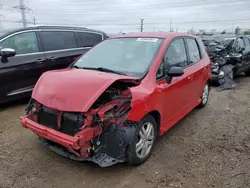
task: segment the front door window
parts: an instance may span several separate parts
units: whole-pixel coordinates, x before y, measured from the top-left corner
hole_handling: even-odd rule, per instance
[[[17,55],[24,54],[34,53],[39,52],[38,41],[37,43],[36,33],[34,32],[27,32],[23,33],[17,34],[6,39],[1,42],[0,43],[0,47],[3,48],[11,48],[15,50]]]

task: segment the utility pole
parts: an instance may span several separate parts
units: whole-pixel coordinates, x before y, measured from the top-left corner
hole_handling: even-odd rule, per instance
[[[3,26],[0,19],[0,29],[3,29]],[[1,9],[3,5],[0,4],[0,9]],[[4,17],[4,16],[0,14],[0,17]]]
[[[172,18],[170,18],[170,32],[172,32]]]
[[[145,19],[140,19],[141,23],[141,27],[140,28],[141,32],[143,32],[144,20]]]
[[[36,25],[36,19],[34,15],[33,18],[33,24]]]
[[[25,6],[24,4],[24,0],[19,0],[19,5],[13,7],[13,9],[15,9],[21,13],[21,21],[20,21],[23,25],[24,28],[27,27],[27,24],[30,23],[27,19],[26,14],[27,13],[33,10],[31,9],[30,8]]]

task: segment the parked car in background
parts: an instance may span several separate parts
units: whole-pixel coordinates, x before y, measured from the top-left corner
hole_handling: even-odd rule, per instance
[[[48,70],[61,69],[66,67],[82,54],[101,41],[107,38],[107,36],[104,32],[85,28],[78,27],[56,26],[35,26],[22,29],[14,30],[9,30],[5,32],[1,31],[0,36],[0,103],[15,99],[29,96],[34,87],[35,84],[41,75]]]
[[[207,41],[203,41],[206,47],[208,53],[210,57],[212,64],[212,81],[216,82],[220,84],[221,89],[227,89],[232,88],[236,86],[236,84],[233,80],[235,76],[245,72],[246,75],[250,75],[250,39],[248,36],[240,35],[230,38],[226,38],[222,41],[213,41],[215,40]]]
[[[139,165],[146,161],[152,152],[157,136],[163,134],[181,119],[197,106],[204,107],[207,103],[209,95],[209,86],[211,73],[210,66],[210,60],[206,52],[202,41],[188,34],[159,32],[160,33],[145,33],[125,34],[110,38],[100,43],[86,53],[67,69],[46,72],[39,79],[33,91],[31,100],[27,108],[27,115],[20,118],[22,126],[29,129],[39,136],[42,143],[55,152],[73,159],[82,161],[87,160],[92,161],[103,167],[126,161],[132,165]]]

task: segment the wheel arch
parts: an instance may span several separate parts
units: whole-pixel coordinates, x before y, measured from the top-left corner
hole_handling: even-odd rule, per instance
[[[151,111],[146,115],[151,115],[155,120],[157,124],[157,135],[161,134],[160,133],[161,118],[161,115],[159,111],[155,110]]]

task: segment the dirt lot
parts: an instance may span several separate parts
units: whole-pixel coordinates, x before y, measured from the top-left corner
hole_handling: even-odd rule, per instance
[[[151,158],[143,165],[136,168],[129,167],[125,164],[121,164],[108,168],[103,169],[91,163],[85,162],[75,162],[57,155],[43,147],[39,142],[36,136],[29,131],[20,127],[18,117],[24,114],[25,102],[12,104],[7,106],[0,110],[0,188],[7,188],[12,187],[23,188],[44,188],[57,187],[64,188],[75,187],[88,188],[86,187],[145,188],[172,187],[203,188],[212,187],[225,188],[223,187],[240,188],[250,187],[250,120],[249,116],[250,112],[250,78],[241,78],[240,82],[235,90],[219,92],[212,89],[209,104],[205,109],[199,110],[195,110],[168,132],[159,140]]]

